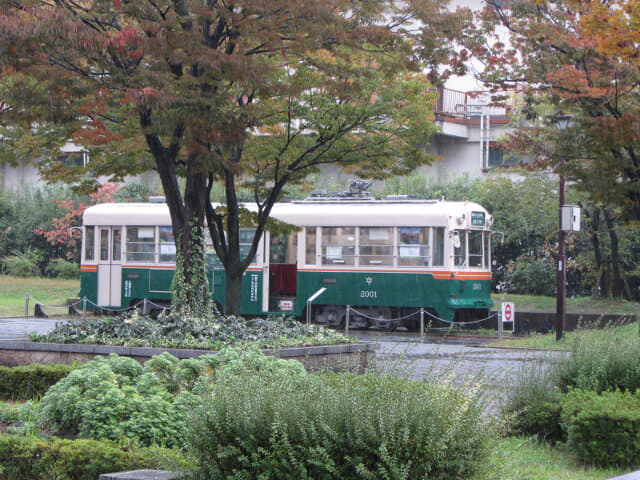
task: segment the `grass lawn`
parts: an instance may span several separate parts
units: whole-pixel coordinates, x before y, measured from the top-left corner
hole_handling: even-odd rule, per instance
[[[640,315],[640,303],[617,299],[593,297],[566,298],[566,309],[567,313],[621,314],[631,314]],[[502,302],[513,302],[516,311],[525,312],[556,312],[556,297],[551,297],[509,294],[497,294],[495,293],[491,295],[494,303],[494,309],[499,309]]]
[[[45,305],[64,305],[68,298],[77,297],[80,285],[80,280],[64,280],[44,278],[21,278],[10,276],[0,275],[0,317],[15,316],[23,316],[25,312],[25,297],[28,293],[30,297],[30,316],[34,311],[34,299]],[[67,312],[63,309],[45,309],[46,313],[50,315],[63,314]]]
[[[628,473],[628,468],[626,471],[614,468],[602,469],[578,464],[565,449],[562,445],[552,445],[542,442],[530,437],[508,437],[497,441],[491,453],[488,468],[481,479],[485,480],[603,480]]]

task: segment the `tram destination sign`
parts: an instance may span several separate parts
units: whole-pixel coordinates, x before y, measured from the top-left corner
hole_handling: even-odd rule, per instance
[[[471,225],[474,226],[484,226],[485,224],[485,213],[483,212],[471,212]]]

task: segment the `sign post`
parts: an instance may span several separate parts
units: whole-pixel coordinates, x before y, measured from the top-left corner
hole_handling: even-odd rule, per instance
[[[501,338],[504,327],[504,322],[512,322],[512,332],[515,331],[515,310],[513,302],[503,302],[501,310],[501,318],[498,326],[499,330],[499,335]]]

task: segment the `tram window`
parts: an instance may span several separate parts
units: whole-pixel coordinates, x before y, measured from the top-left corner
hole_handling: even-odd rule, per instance
[[[176,247],[173,235],[171,226],[159,226],[159,260],[162,264],[166,262],[171,263],[175,262],[176,258]]]
[[[398,227],[399,240],[398,245],[398,265],[405,266],[422,266],[429,265],[429,247],[428,243],[429,227]]]
[[[445,227],[437,227],[433,229],[433,253],[432,266],[444,266],[444,251],[445,231]]]
[[[354,265],[355,253],[355,227],[322,227],[322,265]]]
[[[240,234],[240,246],[239,244],[241,258],[244,258],[249,253],[253,240],[255,233],[255,229],[240,229],[239,236]],[[256,258],[255,255],[250,264],[256,264]]]
[[[389,227],[361,227],[359,240],[360,250],[360,265],[393,265],[393,229]]]
[[[95,227],[91,226],[87,226],[85,229],[85,261],[94,261],[94,253],[95,231]]]
[[[462,230],[457,230],[454,234],[454,266],[465,266],[466,262],[466,231]]]
[[[121,232],[122,232],[120,228],[113,228],[112,233],[112,260],[118,262],[121,260]]]
[[[490,232],[484,232],[484,265],[483,263],[484,268],[489,268],[490,262]]]
[[[109,261],[109,229],[100,229],[100,261]]]
[[[127,261],[154,262],[155,260],[155,227],[127,227]]]
[[[305,227],[305,263],[308,265],[316,265],[316,227]]]
[[[483,250],[482,245],[482,239],[483,231],[468,231],[469,255],[469,267],[481,267],[482,265]]]

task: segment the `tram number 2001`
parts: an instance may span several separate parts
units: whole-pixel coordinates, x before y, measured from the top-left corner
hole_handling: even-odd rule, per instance
[[[360,298],[377,298],[377,291],[364,291],[364,290],[360,292]]]

